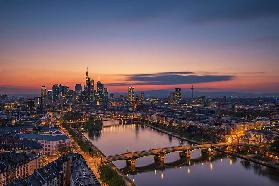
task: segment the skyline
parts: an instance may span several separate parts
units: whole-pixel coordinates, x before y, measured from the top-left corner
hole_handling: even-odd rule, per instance
[[[106,84],[110,92],[126,92],[129,85],[133,85],[139,91],[149,90],[170,89],[175,87],[190,88],[192,84],[202,91],[279,93],[279,20],[279,3],[275,1],[264,2],[259,0],[255,1],[216,1],[212,3],[206,2],[202,4],[194,1],[179,1],[173,2],[152,0],[154,1],[126,1],[105,3],[94,1],[84,1],[78,3],[74,1],[62,1],[58,4],[53,1],[38,2],[34,1],[0,1],[0,8],[0,81],[0,92],[9,94],[38,93],[42,84],[49,88],[55,83],[67,85],[72,88],[77,83],[84,84],[85,70],[88,65],[91,77],[96,81],[100,80]]]

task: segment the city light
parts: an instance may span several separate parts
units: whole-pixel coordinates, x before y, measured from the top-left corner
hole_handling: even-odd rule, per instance
[[[253,185],[279,185],[279,65],[278,61],[279,47],[279,0],[255,1],[228,0],[204,2],[198,2],[194,0],[180,1],[147,0],[133,1],[34,1],[10,0],[0,2],[0,185],[77,186],[93,186],[226,185],[248,186]]]

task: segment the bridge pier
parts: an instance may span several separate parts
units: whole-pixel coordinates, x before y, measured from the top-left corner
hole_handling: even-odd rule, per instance
[[[215,154],[214,153],[213,149],[209,148],[205,149],[202,149],[201,151],[202,155],[207,155],[207,156],[211,155]]]
[[[126,160],[126,166],[132,170],[134,170],[136,167],[136,159],[128,159],[130,160]]]
[[[188,159],[191,159],[191,154],[190,150],[186,150],[186,151],[179,152],[179,155],[181,159],[186,159],[184,158]]]
[[[154,158],[155,163],[162,164],[164,164],[165,154],[157,154],[159,155],[155,155]]]

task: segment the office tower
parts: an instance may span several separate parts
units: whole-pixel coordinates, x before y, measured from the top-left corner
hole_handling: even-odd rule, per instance
[[[92,79],[89,77],[88,67],[87,69],[86,74],[86,80],[84,88],[85,95],[87,100],[89,101],[93,101],[94,99],[94,80],[90,80]]]
[[[59,93],[59,86],[60,85],[56,84],[52,86],[52,100],[56,101],[57,99],[58,101]]]
[[[107,88],[104,88],[103,97],[104,95],[104,105],[107,106],[108,104],[108,100],[109,102],[108,96],[109,96]]]
[[[132,87],[128,87],[128,100],[129,102],[133,102],[135,98],[134,88]]]
[[[97,105],[99,105],[103,103],[103,99],[104,95],[103,92],[104,94],[104,86],[99,80],[97,83],[97,96],[96,97]]]
[[[174,100],[176,104],[180,102],[182,98],[181,89],[182,88],[175,88],[174,96]]]
[[[53,94],[52,90],[48,90],[47,93],[47,98],[48,100],[52,100],[53,96]]]
[[[79,95],[82,93],[82,85],[80,84],[76,84],[75,87],[75,93]]]
[[[93,78],[90,82],[90,88],[89,99],[92,101],[94,101],[95,97],[94,85],[94,81]]]
[[[47,91],[45,86],[42,86],[41,89],[41,97],[44,99],[47,95]]]
[[[87,67],[86,75],[86,79],[84,87],[84,90],[86,98],[88,99],[90,94],[90,88],[91,84],[90,81],[91,81],[89,76],[88,73],[88,69]]]
[[[34,99],[34,103],[37,109],[42,110],[43,108],[43,98],[41,97],[35,97]]]
[[[65,86],[60,84],[59,87],[59,92],[61,96],[65,97],[67,94],[69,90],[69,87]]]

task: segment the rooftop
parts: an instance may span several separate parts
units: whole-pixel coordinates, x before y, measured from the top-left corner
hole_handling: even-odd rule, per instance
[[[41,134],[36,134],[32,133],[30,134],[17,134],[16,136],[22,139],[40,140],[51,141],[55,141],[66,140],[70,139],[65,135],[57,135]]]

